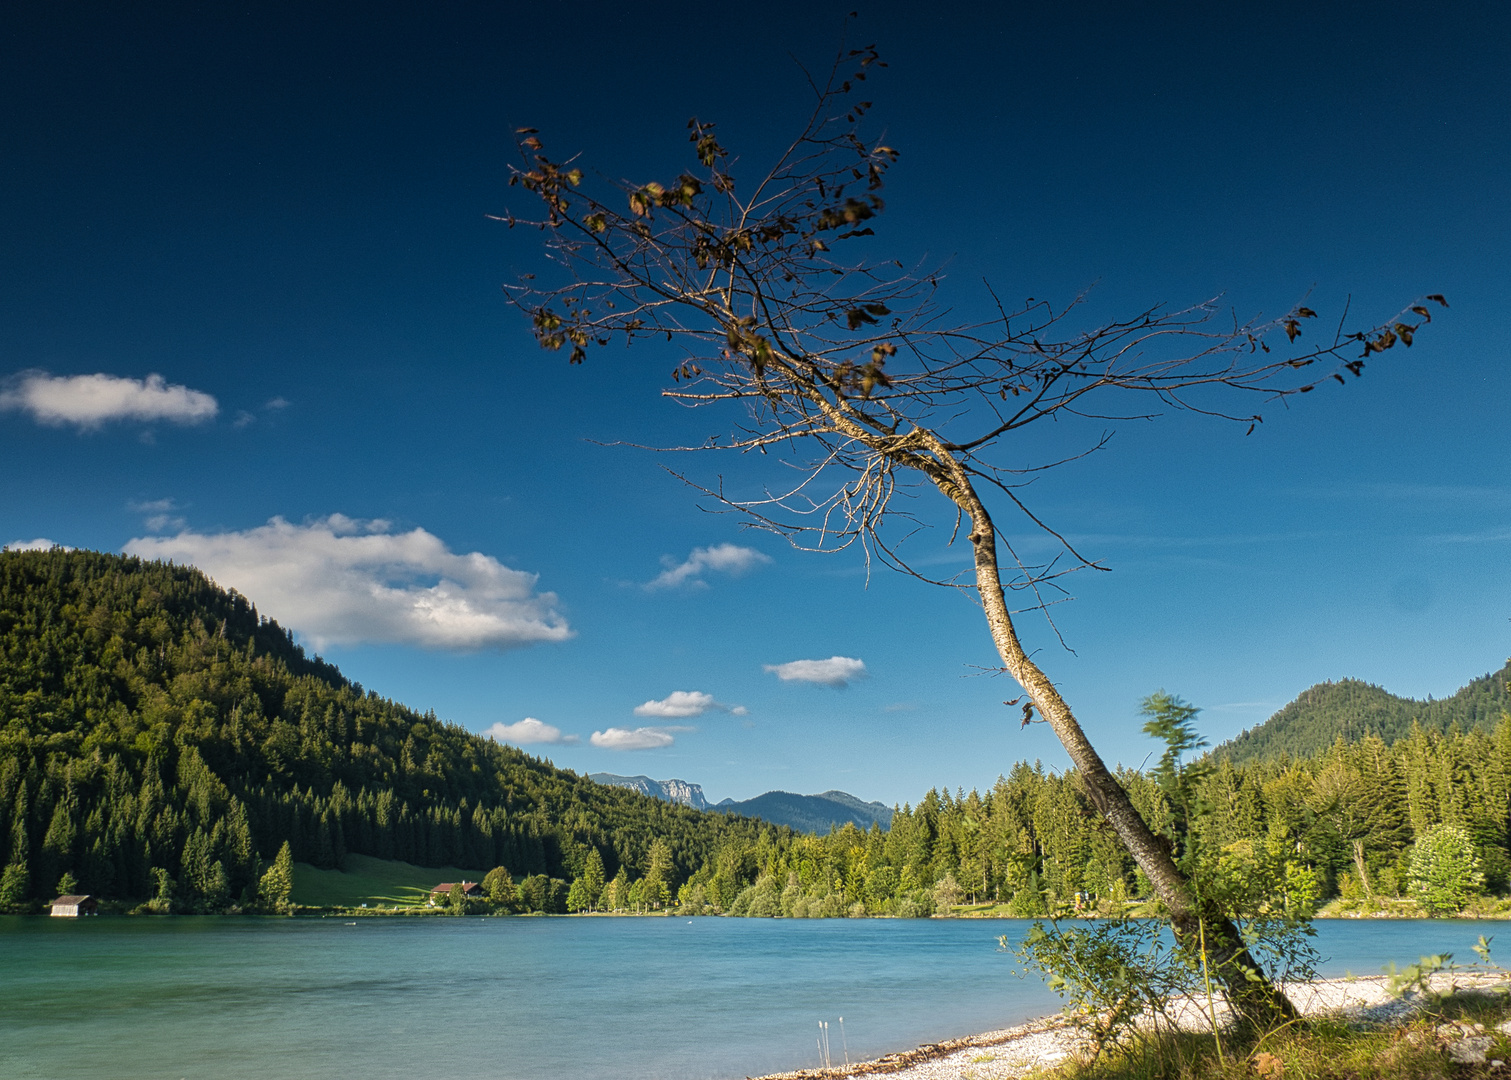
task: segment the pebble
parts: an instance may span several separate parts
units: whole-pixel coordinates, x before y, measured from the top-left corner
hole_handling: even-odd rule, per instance
[[[1015,1080],[1059,1063],[1087,1046],[1083,1035],[1061,1018],[1046,1018],[1023,1026],[928,1046],[856,1065],[778,1074],[761,1080],[816,1080],[885,1075],[888,1080]],[[1307,1015],[1340,1014],[1357,1021],[1388,1024],[1402,1021],[1421,1007],[1421,1000],[1407,1001],[1392,996],[1383,977],[1326,980],[1284,987],[1298,1008]],[[1437,1035],[1448,1042],[1447,1053],[1455,1063],[1485,1064],[1492,1037],[1476,1033],[1476,1024],[1441,1024]],[[1205,1020],[1201,1009],[1187,1009],[1180,1025],[1198,1030]],[[1511,1036],[1511,1019],[1494,1029]],[[1491,1070],[1505,1067],[1500,1060],[1488,1063]]]
[[[1449,1060],[1458,1064],[1484,1064],[1487,1060],[1487,1053],[1493,1040],[1488,1036],[1469,1036],[1449,1044],[1446,1049]]]

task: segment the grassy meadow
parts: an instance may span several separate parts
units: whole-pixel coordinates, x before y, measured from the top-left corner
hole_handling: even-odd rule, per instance
[[[425,904],[431,888],[442,882],[479,881],[487,871],[458,869],[454,867],[430,868],[358,854],[348,854],[345,859],[346,870],[325,870],[306,863],[295,863],[292,902],[297,905],[322,907],[409,906]]]

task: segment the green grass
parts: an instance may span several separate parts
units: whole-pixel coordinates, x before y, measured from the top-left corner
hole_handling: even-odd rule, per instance
[[[453,867],[425,868],[399,861],[383,860],[368,856],[351,854],[345,858],[346,870],[323,870],[306,863],[295,863],[292,902],[301,906],[338,907],[425,905],[431,887],[443,882],[481,881],[486,870],[464,870]]]
[[[1511,1060],[1511,1037],[1494,1029],[1511,1011],[1505,993],[1459,992],[1426,1015],[1400,1025],[1383,1028],[1349,1024],[1339,1019],[1314,1019],[1257,1037],[1232,1033],[1224,1037],[1224,1055],[1220,1061],[1211,1034],[1167,1034],[1139,1039],[1121,1051],[1109,1051],[1093,1064],[1072,1061],[1039,1075],[1055,1080],[1254,1080],[1443,1080],[1496,1075],[1485,1065],[1467,1066],[1451,1064],[1444,1051],[1446,1040],[1439,1036],[1439,1026],[1448,1021],[1479,1022],[1492,1038],[1488,1058]]]

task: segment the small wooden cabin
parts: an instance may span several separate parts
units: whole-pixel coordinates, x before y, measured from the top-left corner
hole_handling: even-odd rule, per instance
[[[440,883],[431,890],[428,903],[433,906],[440,900],[445,900],[455,885],[460,884],[464,896],[470,899],[481,899],[486,895],[480,884],[463,881],[459,883]]]
[[[51,917],[75,918],[83,916],[92,916],[98,914],[98,902],[92,895],[64,895],[54,900],[51,905]]]

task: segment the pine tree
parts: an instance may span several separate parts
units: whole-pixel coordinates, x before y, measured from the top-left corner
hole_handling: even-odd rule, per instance
[[[0,912],[15,913],[25,910],[29,891],[29,875],[27,867],[24,862],[13,862],[5,867],[0,874]]]
[[[628,903],[628,896],[630,887],[626,867],[621,863],[616,875],[604,889],[604,907],[610,911],[617,911],[624,910]]]
[[[654,908],[658,908],[668,903],[674,893],[672,876],[674,872],[670,847],[664,838],[659,836],[652,842],[648,860],[648,866],[642,885],[643,902]]]
[[[604,887],[604,868],[602,858],[596,847],[590,848],[584,863],[583,871],[579,878],[584,889],[585,907],[590,910],[595,910]]]
[[[260,903],[271,910],[279,912],[286,911],[290,904],[293,885],[293,857],[289,842],[285,841],[280,848],[272,865],[263,875],[258,885],[258,898]]]

